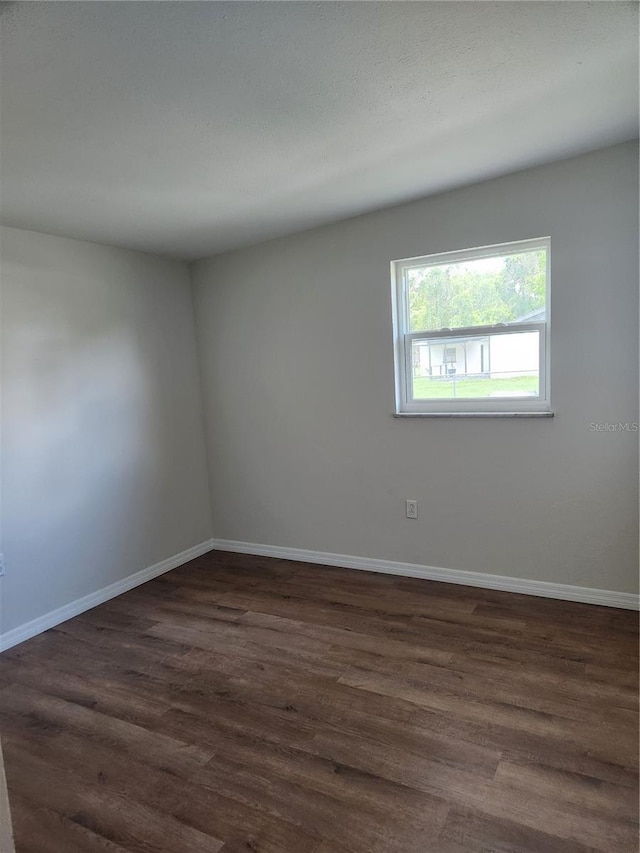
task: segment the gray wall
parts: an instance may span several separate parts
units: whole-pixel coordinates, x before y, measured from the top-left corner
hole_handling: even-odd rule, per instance
[[[211,528],[200,392],[193,332],[193,314],[187,265],[150,256],[14,229],[1,229],[3,434],[2,441],[3,545],[8,574],[1,580],[3,632],[209,539]]]
[[[638,588],[638,433],[590,431],[590,423],[638,421],[638,272],[637,145],[626,144],[198,262],[192,267],[199,348],[204,386],[214,536],[222,538],[403,561],[631,592]],[[393,419],[394,389],[390,308],[389,263],[392,259],[548,235],[552,238],[552,404],[557,416],[551,420]],[[404,498],[418,498],[421,515],[416,522],[404,519]]]

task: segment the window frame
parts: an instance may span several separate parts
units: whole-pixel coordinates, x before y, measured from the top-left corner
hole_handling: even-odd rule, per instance
[[[543,416],[551,414],[550,379],[550,237],[543,237],[402,259],[391,262],[392,312],[394,339],[395,401],[395,415],[439,416],[466,415],[520,415]],[[408,292],[405,283],[407,270],[490,257],[500,257],[543,248],[546,254],[545,320],[541,322],[510,323],[428,331],[409,332]],[[537,397],[459,398],[416,400],[412,398],[412,341],[417,340],[450,339],[502,335],[536,330],[539,335],[539,392]]]

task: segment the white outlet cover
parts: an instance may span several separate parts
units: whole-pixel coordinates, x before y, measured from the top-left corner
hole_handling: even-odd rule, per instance
[[[417,500],[406,500],[406,517],[409,518],[414,519],[418,517],[418,505]]]

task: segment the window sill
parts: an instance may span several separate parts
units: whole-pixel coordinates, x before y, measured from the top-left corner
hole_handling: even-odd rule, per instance
[[[493,412],[397,412],[393,414],[393,418],[554,418],[554,412],[550,411],[519,411],[515,412],[503,411],[497,411]]]

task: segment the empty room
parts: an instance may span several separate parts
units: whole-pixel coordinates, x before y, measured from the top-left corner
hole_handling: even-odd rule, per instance
[[[638,853],[639,365],[639,5],[635,2],[402,2],[97,2],[0,2],[0,853]]]

